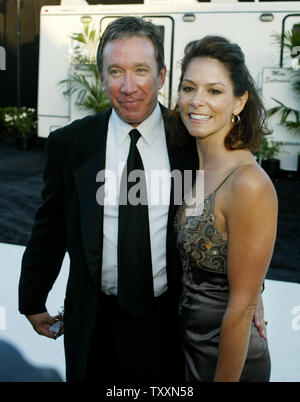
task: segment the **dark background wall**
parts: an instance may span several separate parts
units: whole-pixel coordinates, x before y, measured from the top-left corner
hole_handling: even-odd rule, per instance
[[[44,5],[55,5],[60,4],[60,0],[21,0],[20,3],[20,99],[20,105],[36,107],[37,99],[37,84],[39,33],[39,16],[40,8]],[[0,71],[0,106],[13,106],[17,105],[17,0],[0,0],[0,44],[6,49],[6,71]]]
[[[38,68],[39,46],[39,26],[40,10],[43,5],[59,5],[61,0],[20,0],[20,66],[20,106],[24,106],[36,107],[37,103],[37,88]],[[0,46],[4,47],[6,51],[6,70],[0,70],[0,107],[11,106],[15,106],[18,104],[17,77],[17,57],[18,53],[17,48],[17,0],[0,0]],[[106,0],[101,1],[93,0],[86,0],[90,4],[134,4],[143,3],[143,0]]]

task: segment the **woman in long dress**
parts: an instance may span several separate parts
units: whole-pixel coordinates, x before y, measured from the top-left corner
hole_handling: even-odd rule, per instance
[[[186,201],[179,209],[175,221],[178,248],[183,266],[183,292],[179,308],[182,327],[182,343],[186,360],[188,381],[270,381],[270,359],[267,340],[260,336],[253,322],[253,316],[272,255],[275,241],[277,224],[277,196],[270,178],[254,159],[253,152],[259,148],[263,135],[268,133],[265,123],[265,112],[245,63],[243,54],[239,46],[219,36],[209,36],[198,41],[194,41],[187,45],[182,63],[178,103],[172,114],[179,126],[177,140],[195,139],[200,163],[199,170],[204,172],[204,202],[196,201],[197,207]]]

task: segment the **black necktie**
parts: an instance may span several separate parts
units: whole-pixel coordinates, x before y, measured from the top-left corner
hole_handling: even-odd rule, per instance
[[[153,302],[154,293],[153,288],[153,281],[150,238],[149,222],[147,200],[147,192],[144,168],[142,160],[136,145],[141,135],[138,130],[132,129],[129,134],[131,138],[131,142],[127,162],[122,175],[120,189],[118,241],[118,299],[120,304],[127,312],[136,317],[140,315],[148,309]],[[139,180],[134,182],[130,181],[130,176],[138,175]]]

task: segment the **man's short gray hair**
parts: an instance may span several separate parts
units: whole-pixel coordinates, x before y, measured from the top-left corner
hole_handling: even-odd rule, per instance
[[[103,62],[103,54],[104,48],[108,42],[111,42],[118,39],[127,39],[133,36],[144,37],[149,39],[153,44],[155,52],[155,55],[158,67],[158,73],[165,67],[163,41],[162,43],[161,34],[159,28],[150,22],[138,17],[128,16],[130,17],[120,17],[109,24],[101,37],[98,47],[97,54],[97,63],[98,71],[102,74]]]

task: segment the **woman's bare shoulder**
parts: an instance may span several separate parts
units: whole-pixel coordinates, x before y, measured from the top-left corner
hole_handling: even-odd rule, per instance
[[[240,201],[244,203],[258,198],[262,201],[268,199],[273,205],[277,204],[277,196],[275,188],[270,178],[266,172],[256,163],[250,165],[240,166],[234,174],[233,174],[229,183],[228,194],[231,202],[236,201],[234,202]]]

